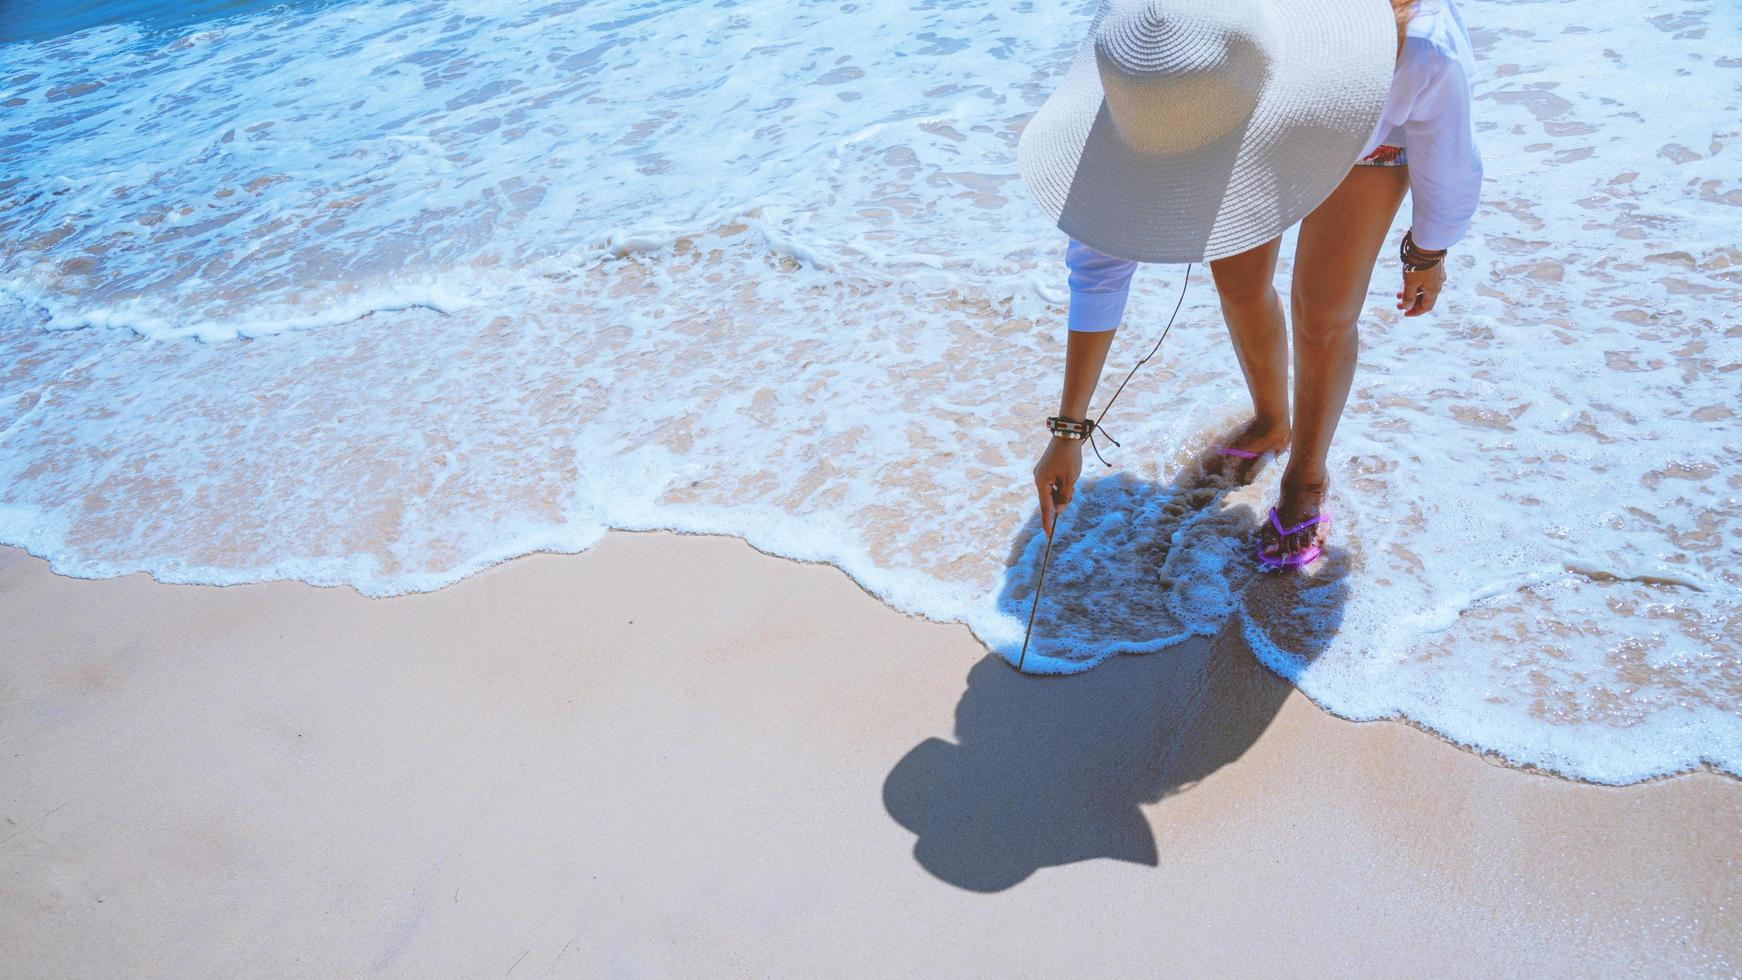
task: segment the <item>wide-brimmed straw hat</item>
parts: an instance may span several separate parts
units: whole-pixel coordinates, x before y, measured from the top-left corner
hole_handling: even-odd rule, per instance
[[[1025,185],[1061,231],[1101,252],[1144,262],[1199,262],[1237,254],[1274,238],[1321,203],[1344,177],[1378,124],[1394,70],[1397,36],[1390,0],[1102,0],[1064,78],[1021,133],[1017,157]]]

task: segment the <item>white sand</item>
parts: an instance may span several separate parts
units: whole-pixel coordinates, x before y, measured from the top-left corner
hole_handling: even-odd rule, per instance
[[[111,976],[1076,975],[1109,973],[1712,974],[1742,971],[1742,782],[1704,773],[1615,790],[1505,769],[1402,724],[1350,724],[1319,711],[1226,638],[1148,657],[1123,657],[1074,678],[1024,678],[987,655],[966,630],[896,615],[832,568],[764,557],[735,539],[616,533],[588,554],[522,558],[435,594],[379,600],[287,582],[225,589],[61,578],[17,550],[0,550],[0,934],[8,976]]]

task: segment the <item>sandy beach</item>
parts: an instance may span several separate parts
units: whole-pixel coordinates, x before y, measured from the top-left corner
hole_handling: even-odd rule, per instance
[[[1338,720],[1261,668],[1232,633],[1062,678],[1023,677],[988,654],[965,628],[897,615],[834,568],[769,557],[730,537],[615,532],[590,552],[515,559],[439,592],[378,599],[286,581],[221,588],[158,584],[142,574],[97,581],[66,579],[19,550],[0,550],[0,940],[11,976],[1176,975],[1735,975],[1742,966],[1742,783],[1703,772],[1614,789],[1504,768],[1405,724]]]
[[[0,0],[0,980],[54,978],[1605,976],[1742,978],[1742,253],[1742,3],[1399,2],[1358,12],[1306,4],[837,4],[616,0]],[[1324,478],[1322,556],[1282,575],[1261,568],[1261,529]],[[1036,481],[1075,488],[1055,533],[1041,532]],[[1095,422],[1081,472],[1048,416]],[[1069,242],[1108,247],[1081,276]]]

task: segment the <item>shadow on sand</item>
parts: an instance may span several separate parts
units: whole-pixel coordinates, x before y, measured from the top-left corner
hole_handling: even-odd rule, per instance
[[[1231,503],[1234,489],[1195,471],[1195,480],[1161,486],[1120,475],[1080,485],[1072,526],[1061,526],[1030,651],[1030,670],[1040,645],[1054,666],[1081,672],[1047,676],[1019,673],[997,653],[973,666],[955,713],[955,742],[931,737],[910,750],[891,771],[882,789],[885,806],[895,820],[916,835],[915,859],[941,880],[980,893],[1009,889],[1042,868],[1103,857],[1156,866],[1162,858],[1142,807],[1188,788],[1238,757],[1257,740],[1280,708],[1291,686],[1256,660],[1241,633],[1245,619],[1309,661],[1336,631],[1345,595],[1346,555],[1334,548],[1309,573],[1260,574],[1243,558],[1257,520],[1252,505]],[[1015,544],[999,605],[1022,622],[1029,609],[1035,516]],[[1143,656],[1113,656],[1089,670],[1068,665],[1073,651],[1145,652]]]

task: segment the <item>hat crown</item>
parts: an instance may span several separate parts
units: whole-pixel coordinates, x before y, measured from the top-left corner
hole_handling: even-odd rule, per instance
[[[1252,116],[1269,73],[1277,38],[1266,5],[1252,0],[1110,0],[1101,6],[1091,33],[1107,109],[1122,140],[1134,150],[1148,154],[1177,154],[1205,146],[1241,127]]]

